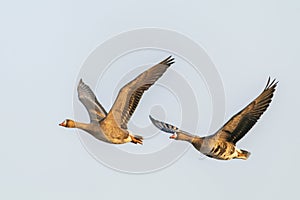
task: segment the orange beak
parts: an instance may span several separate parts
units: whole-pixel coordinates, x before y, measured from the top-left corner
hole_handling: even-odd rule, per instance
[[[63,126],[64,128],[66,125],[64,120],[63,122],[59,124],[59,126]]]
[[[172,139],[176,139],[176,134],[173,134],[168,138]]]

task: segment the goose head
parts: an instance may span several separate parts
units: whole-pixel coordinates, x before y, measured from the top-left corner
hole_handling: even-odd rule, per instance
[[[178,140],[177,136],[179,136],[175,133],[173,134],[169,137],[171,139]]]
[[[58,125],[61,126],[71,128],[75,128],[75,122],[73,120],[67,119],[65,120],[61,123]]]

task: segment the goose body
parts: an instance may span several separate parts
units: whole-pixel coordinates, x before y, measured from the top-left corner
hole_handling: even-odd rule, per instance
[[[58,125],[68,128],[78,128],[87,132],[99,140],[109,143],[117,144],[121,144],[129,142],[141,144],[143,139],[141,136],[133,135],[127,128],[127,124],[134,112],[144,92],[150,88],[165,72],[174,62],[174,58],[170,56],[161,62],[145,71],[121,88],[115,101],[112,107],[108,113],[106,111],[99,102],[90,87],[80,80],[77,88],[78,94],[78,98],[88,111],[90,123],[83,123],[68,119],[65,120]]]
[[[242,159],[246,159],[250,156],[250,152],[240,149],[236,148],[236,143],[251,129],[260,117],[266,110],[271,102],[274,92],[278,82],[275,82],[275,78],[271,83],[270,78],[269,78],[266,86],[260,95],[238,113],[235,115],[224,125],[214,134],[209,136],[204,137],[200,137],[181,130],[173,125],[163,122],[157,120],[150,116],[149,115],[150,119],[155,126],[161,130],[168,133],[173,134],[169,137],[172,139],[185,141],[190,143],[200,152],[209,157],[222,160],[228,160],[237,158]]]

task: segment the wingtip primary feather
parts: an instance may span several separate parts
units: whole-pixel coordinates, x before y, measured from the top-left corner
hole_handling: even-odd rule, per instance
[[[77,90],[81,89],[79,88],[86,85],[85,84],[82,79],[83,78],[80,78],[77,88]]]
[[[171,55],[169,56],[158,64],[161,64],[170,66],[175,63],[175,58],[171,57],[173,56]]]
[[[154,119],[150,114],[149,116],[150,119],[153,123]]]
[[[162,125],[160,124],[162,123],[152,117],[150,114],[149,117],[151,121],[157,128],[161,129],[162,127],[158,125]]]
[[[158,120],[154,119],[150,114],[149,117],[151,121],[153,124],[154,125],[158,128],[161,129],[160,125],[159,127],[158,124]]]
[[[77,88],[78,94],[79,97],[79,90],[85,86],[86,85],[83,81],[81,77],[79,81]]]
[[[271,77],[269,76],[267,83],[264,89],[264,90],[268,90],[268,89],[272,88],[276,89],[275,88],[277,85],[279,81],[278,80],[277,82],[275,77],[271,82]]]
[[[155,120],[150,114],[149,117],[150,121],[151,119],[152,124],[156,126],[158,129],[159,127],[157,125],[157,120]]]

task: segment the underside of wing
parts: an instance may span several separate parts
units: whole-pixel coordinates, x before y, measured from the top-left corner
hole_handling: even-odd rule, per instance
[[[191,134],[185,131],[181,130],[177,127],[173,125],[154,119],[150,114],[149,117],[152,123],[159,129],[164,132],[174,134],[169,138],[174,139],[178,136],[176,135],[180,135],[179,139],[180,137],[181,141],[183,138],[188,138],[190,139],[195,138],[199,138],[198,136]]]
[[[159,121],[155,119],[150,115],[149,116],[150,119],[153,124],[154,125],[159,129],[162,131],[169,133],[175,133],[179,131],[180,131],[179,128],[176,127],[176,126],[163,122]]]
[[[215,135],[215,137],[223,138],[224,139],[235,144],[237,142],[252,128],[259,119],[262,114],[266,111],[270,104],[272,100],[273,95],[278,82],[275,82],[275,79],[271,82],[269,77],[267,84],[262,93],[242,110],[230,119]]]
[[[80,79],[77,89],[78,93],[78,97],[82,104],[84,105],[88,112],[90,119],[91,122],[98,122],[102,120],[102,119],[106,117],[107,113],[100,103],[98,101],[95,95],[88,85],[87,85]]]
[[[150,88],[164,73],[174,62],[174,58],[170,56],[164,60],[156,65],[145,71],[139,75],[133,80],[125,85],[120,91],[109,113],[108,114],[108,118],[114,120],[119,124],[122,129],[127,129],[127,124],[135,110],[144,92]]]

